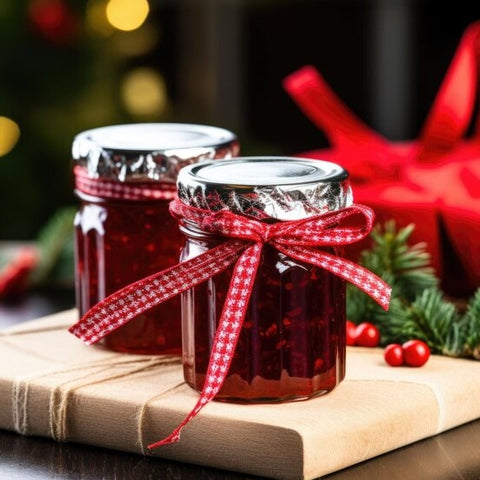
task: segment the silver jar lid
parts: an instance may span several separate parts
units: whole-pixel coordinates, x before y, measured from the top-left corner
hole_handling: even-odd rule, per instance
[[[282,220],[295,220],[343,208],[352,204],[353,198],[347,171],[338,165],[327,161],[289,157],[238,157],[234,159],[212,162],[208,161],[186,167],[180,171],[177,184],[179,198],[186,204],[214,211],[225,209],[260,219],[271,218]]]
[[[175,183],[178,172],[181,168],[202,160],[235,157],[239,149],[237,138],[232,132],[221,128],[201,125],[174,123],[135,124],[115,125],[88,130],[77,135],[73,141],[72,150],[73,159],[76,166],[81,168],[91,178],[97,178],[123,182],[158,182]]]

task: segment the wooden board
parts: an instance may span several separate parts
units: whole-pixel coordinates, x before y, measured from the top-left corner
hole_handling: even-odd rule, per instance
[[[349,348],[347,354],[347,377],[337,389],[327,395],[306,401],[280,404],[240,405],[213,401],[184,429],[180,443],[159,448],[148,455],[279,479],[313,479],[467,422],[480,417],[480,362],[435,356],[422,368],[389,367],[384,363],[381,349]],[[76,312],[72,310],[23,324],[0,333],[0,428],[16,431],[22,434],[51,437],[60,441],[72,441],[143,454],[147,445],[166,436],[190,410],[199,396],[183,382],[182,369],[179,358],[121,354],[110,351],[101,346],[87,347],[67,332],[67,327],[76,321]]]

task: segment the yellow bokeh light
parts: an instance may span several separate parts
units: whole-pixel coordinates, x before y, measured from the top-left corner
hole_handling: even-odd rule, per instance
[[[162,114],[166,109],[168,105],[168,101],[166,85],[162,76],[152,68],[142,67],[134,70],[127,75],[123,81],[121,95],[125,107],[131,114],[141,116],[150,116]]]
[[[109,0],[106,9],[106,15],[108,20],[112,26],[120,30],[127,31],[135,30],[141,26],[147,18],[149,11],[149,5],[147,0]]]
[[[16,122],[4,116],[0,116],[0,156],[3,156],[7,154],[13,149],[17,142],[20,136],[20,131],[19,127]]]

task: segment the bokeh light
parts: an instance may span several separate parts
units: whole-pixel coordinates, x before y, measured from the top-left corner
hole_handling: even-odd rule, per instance
[[[112,26],[120,30],[127,31],[135,30],[141,26],[147,18],[149,11],[149,5],[147,0],[110,0],[107,5],[106,10],[106,15],[108,20]]]
[[[168,105],[168,101],[167,90],[164,78],[158,72],[151,68],[145,67],[140,67],[130,72],[123,81],[121,95],[125,107],[130,114],[140,116],[158,116],[165,112]]]
[[[0,156],[3,156],[9,153],[15,146],[20,136],[20,129],[16,122],[4,116],[0,116]]]

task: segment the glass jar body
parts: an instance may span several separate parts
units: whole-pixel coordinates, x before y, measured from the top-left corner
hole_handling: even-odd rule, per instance
[[[232,362],[225,382],[216,399],[229,401],[252,402],[284,401],[305,399],[325,393],[333,389],[345,376],[345,281],[320,268],[294,260],[266,244],[263,250],[249,305]],[[183,363],[185,381],[194,389],[201,391],[204,383],[214,337],[230,282],[233,268],[182,294]],[[194,234],[185,229],[187,241],[181,257],[186,260],[197,256],[225,239],[211,236]]]
[[[128,284],[176,264],[184,238],[178,229],[177,222],[169,213],[168,207],[170,200],[134,201],[121,201],[90,196],[77,191],[81,204],[75,220],[76,294],[78,307],[81,315],[101,300]],[[181,354],[181,334],[180,301],[177,297],[140,315],[125,325],[115,330],[105,337],[104,343],[107,347],[117,351],[147,354]]]

